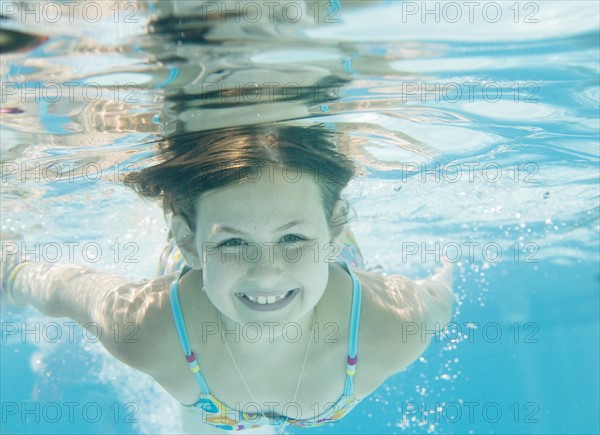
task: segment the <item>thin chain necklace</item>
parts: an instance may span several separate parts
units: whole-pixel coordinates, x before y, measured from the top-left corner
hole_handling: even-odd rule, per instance
[[[261,407],[251,391],[236,362],[232,352],[228,344],[222,328],[221,326],[222,320],[221,321],[220,311],[218,311],[219,323],[219,328],[221,332],[222,340],[224,341],[233,363],[244,384],[250,395],[259,408],[262,415],[265,419],[267,419]],[[304,359],[300,373],[294,396],[292,403],[295,403],[299,389],[302,377],[310,347],[312,341],[313,341],[316,317],[316,307],[315,305],[313,315],[313,319],[311,335],[305,354]],[[286,425],[287,421],[286,420],[280,429],[279,433],[282,433],[283,429]]]

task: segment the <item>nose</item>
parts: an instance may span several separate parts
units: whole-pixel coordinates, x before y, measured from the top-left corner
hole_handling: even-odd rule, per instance
[[[249,280],[259,283],[261,287],[267,287],[272,284],[275,284],[281,281],[281,276],[285,271],[285,266],[281,254],[278,249],[266,250],[264,248],[258,253],[253,253],[247,256],[246,261],[248,266],[247,271],[247,276]]]

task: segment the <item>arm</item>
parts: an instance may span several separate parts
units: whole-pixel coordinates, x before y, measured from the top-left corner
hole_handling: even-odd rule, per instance
[[[451,320],[454,297],[452,290],[452,263],[445,262],[443,268],[437,269],[434,275],[426,279],[414,281],[406,277],[396,275],[385,278],[383,288],[373,288],[374,298],[380,318],[378,325],[383,354],[390,356],[381,363],[387,365],[386,370],[391,369],[393,373],[403,370],[420,356],[424,352],[435,332],[441,329]]]
[[[427,291],[427,296],[429,309],[425,321],[428,326],[434,327],[438,330],[442,328],[450,322],[452,318],[454,295],[452,290],[453,276],[453,264],[443,259],[443,266],[435,271],[434,275],[426,279],[414,281],[422,291]]]
[[[163,279],[144,284],[135,284],[124,278],[100,272],[83,266],[26,262],[22,264],[17,271],[9,289],[15,302],[22,305],[29,304],[49,317],[67,317],[76,321],[82,326],[93,324],[93,328],[88,329],[89,333],[94,334],[100,330],[99,340],[109,353],[121,361],[139,370],[150,371],[144,365],[155,359],[148,358],[149,346],[153,341],[148,333],[149,328],[141,328],[147,324],[148,314],[156,312],[158,306],[154,302],[163,300],[164,293],[156,292],[157,284],[164,290]]]
[[[82,324],[102,320],[100,313],[105,312],[107,302],[118,288],[130,284],[125,278],[108,275],[83,266],[32,262],[21,263],[12,283],[11,294],[17,304],[24,305],[30,305],[45,315],[52,317],[68,317]]]

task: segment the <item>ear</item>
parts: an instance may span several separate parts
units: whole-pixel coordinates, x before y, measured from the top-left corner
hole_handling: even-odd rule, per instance
[[[337,200],[334,206],[332,214],[330,221],[330,227],[331,241],[336,247],[337,252],[341,251],[343,241],[343,237],[345,228],[345,223],[347,216],[348,210],[345,202],[341,200]]]
[[[201,269],[201,263],[197,248],[195,241],[195,235],[186,219],[180,215],[173,216],[171,223],[171,231],[180,250],[187,264],[194,269]]]

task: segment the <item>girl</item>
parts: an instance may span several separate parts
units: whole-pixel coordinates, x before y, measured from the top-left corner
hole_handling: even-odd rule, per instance
[[[94,321],[105,330],[117,326],[130,333],[130,324],[136,325],[135,343],[111,340],[114,334],[102,334],[101,342],[115,358],[150,375],[183,406],[183,425],[185,432],[210,433],[247,429],[263,433],[271,427],[283,432],[285,425],[309,427],[337,421],[392,375],[404,369],[424,351],[432,330],[442,328],[451,318],[453,297],[449,262],[429,279],[414,281],[402,276],[384,276],[364,270],[363,259],[350,231],[346,229],[348,209],[340,194],[355,173],[353,162],[336,150],[332,135],[320,127],[268,126],[242,127],[183,135],[163,142],[161,164],[128,175],[124,182],[144,197],[162,199],[164,210],[169,215],[173,242],[161,258],[163,276],[141,284],[78,266],[18,262],[18,255],[3,260],[3,289],[14,303],[29,304],[49,316],[71,317],[82,325]]]

